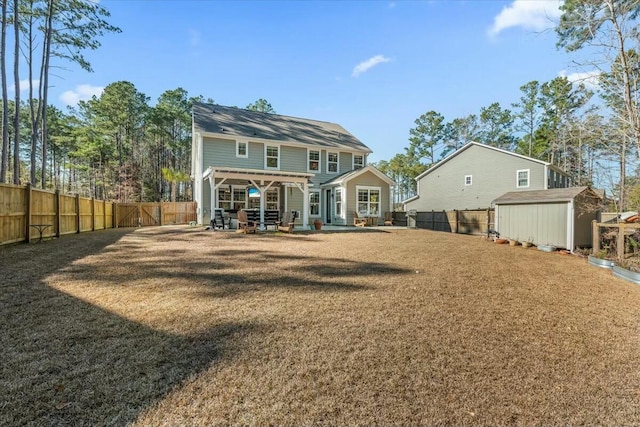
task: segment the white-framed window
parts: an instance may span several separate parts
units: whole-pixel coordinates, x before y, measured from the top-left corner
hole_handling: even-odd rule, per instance
[[[342,212],[343,206],[343,189],[339,188],[338,187],[335,191],[335,216],[341,218],[343,218],[343,210]]]
[[[472,184],[472,175],[465,175],[465,186],[471,186]]]
[[[320,215],[320,192],[316,190],[311,190],[309,193],[309,208],[310,216],[317,217],[321,216]]]
[[[237,140],[236,143],[236,157],[243,158],[247,158],[248,156],[248,143],[247,141],[243,141]]]
[[[265,169],[279,169],[280,161],[279,163],[280,153],[279,146],[275,145],[265,145]]]
[[[279,192],[277,188],[275,189],[271,189],[267,190],[266,195],[266,200],[265,206],[267,210],[279,210]]]
[[[519,188],[528,188],[529,186],[530,171],[529,169],[525,169],[523,170],[517,170],[516,173],[516,187]]]
[[[218,207],[227,210],[238,210],[246,208],[247,192],[245,187],[230,187],[219,187],[218,190]]]
[[[339,153],[337,152],[327,152],[327,173],[338,173],[339,169]]]
[[[308,150],[308,172],[319,172],[320,170],[320,151],[318,150]]]
[[[363,168],[364,166],[364,155],[360,155],[354,154],[353,157],[353,169]]]
[[[357,196],[357,206],[358,214],[364,216],[380,216],[381,194],[381,187],[356,186]]]

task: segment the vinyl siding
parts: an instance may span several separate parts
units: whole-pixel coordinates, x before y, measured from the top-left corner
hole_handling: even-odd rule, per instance
[[[407,204],[407,209],[416,209],[420,211],[466,209],[484,209],[490,207],[493,200],[506,192],[544,189],[544,183],[546,179],[544,165],[530,160],[474,145],[470,147],[420,179],[418,183],[419,198]],[[516,170],[529,169],[529,188],[517,188],[516,179]],[[468,174],[472,176],[472,185],[465,187],[465,178]]]
[[[208,138],[203,138],[204,147],[203,158],[204,170],[211,166],[216,167],[228,167],[250,169],[264,169],[264,151],[263,144],[253,142],[249,142],[248,149],[248,158],[242,158],[236,157],[236,141],[232,140]]]
[[[555,203],[526,204],[514,205],[499,205],[497,209],[498,221],[498,231],[501,237],[515,239],[520,241],[531,240],[537,245],[553,245],[564,249],[570,244],[567,240],[567,218],[569,206],[568,202]]]
[[[346,225],[353,225],[354,213],[357,208],[357,186],[363,186],[380,187],[381,191],[380,200],[381,200],[380,209],[380,221],[384,216],[385,212],[389,211],[390,202],[389,187],[387,183],[371,172],[361,174],[355,178],[348,181],[346,187]]]

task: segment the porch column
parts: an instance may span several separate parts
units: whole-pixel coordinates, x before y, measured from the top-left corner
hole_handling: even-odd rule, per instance
[[[309,190],[308,183],[306,182],[304,183],[303,184],[303,211],[302,215],[303,229],[305,229],[308,227],[309,207]]]
[[[209,176],[210,190],[210,220],[214,220],[214,210],[216,206],[217,202],[217,198],[215,196],[215,192],[216,188],[214,184],[215,183],[215,179],[213,173]]]

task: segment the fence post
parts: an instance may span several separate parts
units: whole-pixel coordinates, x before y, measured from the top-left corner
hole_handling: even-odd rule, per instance
[[[160,204],[160,226],[164,225],[164,202],[161,201]]]
[[[486,233],[488,237],[491,228],[490,213],[490,208],[487,208],[487,231]]]
[[[618,235],[616,240],[617,252],[618,260],[621,261],[624,259],[625,247],[625,232],[624,234],[625,224],[623,223],[619,223],[618,226]]]
[[[118,228],[119,224],[118,212],[119,210],[119,205],[117,202],[113,202],[113,226],[114,228]]]
[[[107,229],[106,220],[107,215],[106,212],[106,200],[102,200],[103,206],[103,230],[105,230]]]
[[[456,209],[454,209],[455,215],[455,219],[456,223],[455,228],[455,233],[458,234],[459,232],[459,211]]]
[[[30,236],[31,222],[31,213],[32,191],[32,187],[31,183],[27,183],[26,187],[25,196],[25,210],[26,208],[25,217],[25,228],[26,226],[25,242],[28,244],[31,240]]]
[[[76,193],[76,210],[75,208],[76,214],[76,229],[77,229],[76,233],[79,234],[81,231],[81,218],[80,199],[80,195]]]
[[[600,239],[598,223],[596,220],[592,220],[592,254],[595,255],[600,251]]]
[[[93,196],[91,199],[91,231],[95,231],[95,199]]]
[[[56,225],[56,236],[58,239],[61,235],[61,195],[59,189],[55,189],[56,209],[56,219],[55,217]]]
[[[431,214],[431,230],[435,230],[435,214],[434,210],[432,210]]]

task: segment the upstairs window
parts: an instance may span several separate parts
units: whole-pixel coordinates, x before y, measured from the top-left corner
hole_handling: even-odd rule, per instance
[[[471,186],[472,184],[472,175],[466,175],[465,178],[465,186]]]
[[[249,157],[248,156],[248,142],[244,141],[236,141],[236,157],[245,158]]]
[[[353,169],[363,168],[364,166],[364,156],[362,155],[355,155],[354,153],[353,158]]]
[[[327,155],[327,173],[337,173],[339,169],[339,156],[337,152],[328,152]]]
[[[320,169],[320,151],[314,150],[308,150],[308,171],[311,172],[318,172]]]
[[[271,146],[267,145],[265,149],[265,169],[279,169],[279,146]]]
[[[517,178],[517,188],[528,188],[529,186],[529,179],[530,171],[531,170],[528,169],[524,170],[519,170],[516,172]]]

